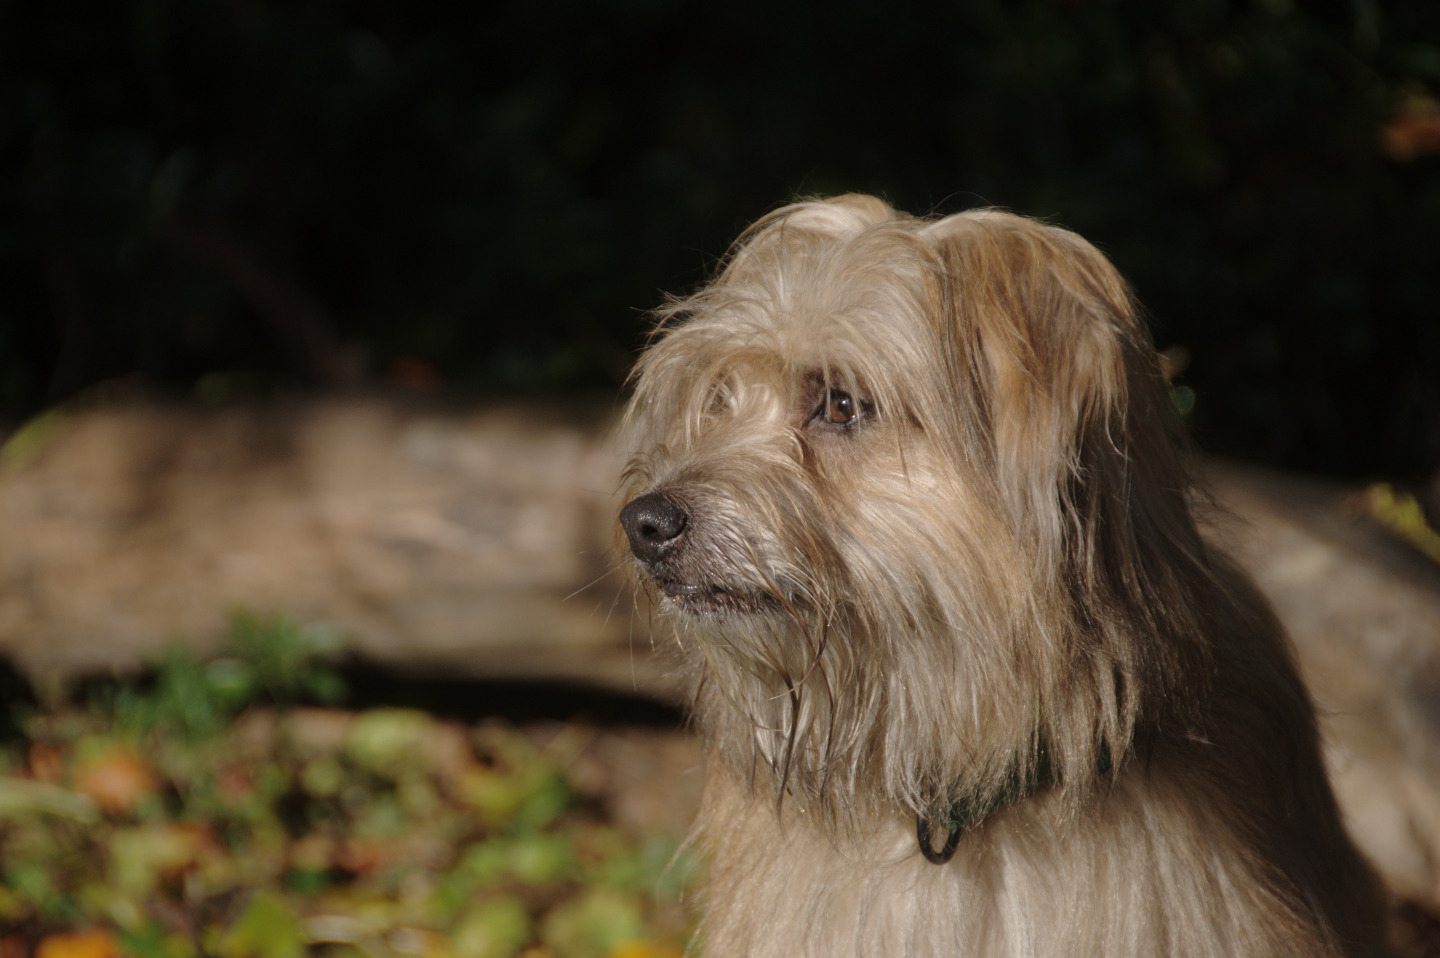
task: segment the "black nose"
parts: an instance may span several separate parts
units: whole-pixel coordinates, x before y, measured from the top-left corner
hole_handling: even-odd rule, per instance
[[[620,512],[620,521],[627,535],[632,553],[640,560],[650,562],[659,560],[672,550],[687,524],[688,516],[683,508],[658,493],[650,493],[632,500]]]

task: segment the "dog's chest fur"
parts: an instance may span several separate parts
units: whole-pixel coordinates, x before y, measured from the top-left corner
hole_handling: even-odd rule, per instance
[[[1077,817],[1063,816],[1041,795],[995,816],[963,838],[953,862],[937,867],[916,854],[914,821],[901,815],[868,825],[867,833],[839,839],[810,822],[799,808],[781,808],[718,771],[708,787],[700,842],[711,852],[711,878],[700,950],[708,958],[849,958],[1056,958],[1150,958],[1181,955],[1199,958],[1295,954],[1272,899],[1259,891],[1253,863],[1227,846],[1226,835],[1165,794],[1169,789],[1131,780],[1112,789],[1103,804]]]

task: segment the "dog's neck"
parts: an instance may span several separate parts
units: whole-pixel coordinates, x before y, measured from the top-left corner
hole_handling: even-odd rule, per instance
[[[998,793],[987,796],[976,793],[959,795],[948,807],[916,815],[918,843],[923,856],[933,864],[945,864],[951,859],[962,835],[978,827],[990,817],[1003,809],[1017,804],[1054,784],[1057,779],[1046,749],[1041,745],[1034,760],[1023,773],[1019,761],[1013,763],[1006,784]],[[1111,770],[1113,762],[1109,747],[1102,741],[1096,763],[1097,774],[1103,775]],[[947,832],[944,842],[938,850],[934,844],[935,833],[941,830]]]

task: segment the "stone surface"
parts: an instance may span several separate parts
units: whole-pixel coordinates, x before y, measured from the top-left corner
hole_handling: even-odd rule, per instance
[[[1379,864],[1390,887],[1401,896],[1432,905],[1440,903],[1440,571],[1356,516],[1354,492],[1334,485],[1232,465],[1215,466],[1214,489],[1230,516],[1218,519],[1216,535],[1247,565],[1289,629],[1319,712],[1332,778],[1351,832],[1370,858]]]
[[[203,648],[214,646],[234,608],[334,623],[361,657],[407,669],[492,677],[559,678],[656,693],[663,680],[644,654],[632,656],[634,606],[611,570],[608,541],[616,466],[605,442],[606,420],[543,407],[462,409],[355,400],[211,409],[127,406],[61,416],[22,459],[10,456],[0,475],[0,650],[30,675],[129,668],[177,637]]]

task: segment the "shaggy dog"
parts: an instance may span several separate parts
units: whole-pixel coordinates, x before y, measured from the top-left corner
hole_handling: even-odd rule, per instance
[[[762,219],[741,238],[715,282],[666,308],[654,341],[639,362],[624,427],[631,447],[621,520],[635,576],[670,620],[708,749],[707,789],[695,836],[711,858],[700,949],[708,958],[1038,956],[1352,956],[1381,954],[1381,904],[1373,880],[1345,835],[1322,766],[1314,715],[1278,622],[1250,582],[1196,533],[1192,479],[1157,357],[1122,278],[1099,252],[1073,233],[989,210],[930,220],[907,216],[868,196],[794,204]]]

